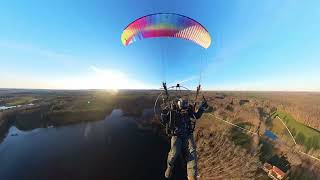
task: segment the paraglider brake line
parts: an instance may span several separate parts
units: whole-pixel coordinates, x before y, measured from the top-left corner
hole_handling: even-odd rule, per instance
[[[214,117],[215,118],[228,124],[235,127],[247,132],[251,133],[252,134],[260,136],[259,135],[259,134],[255,132],[248,130],[238,125],[232,123],[221,118],[217,117],[214,115],[210,113],[209,114],[209,115]]]
[[[290,130],[289,129],[283,121],[278,115],[276,115],[276,119],[277,117],[285,127],[286,129],[289,133],[295,145],[296,147],[297,145],[297,144]],[[311,158],[315,160],[320,161],[320,159],[304,152],[300,150],[298,150],[298,152]]]
[[[289,133],[295,145],[296,147],[297,145],[297,144],[291,132],[284,122],[283,121],[278,115],[276,115],[276,119],[277,117],[285,127],[286,129]],[[300,150],[296,151],[299,152],[299,153],[309,157],[310,158],[311,158],[318,161],[319,163],[320,159],[304,152]]]
[[[297,145],[297,144],[294,137],[293,136],[289,129],[280,117],[277,115],[276,118],[278,118],[285,127],[286,129],[289,133],[295,145]]]

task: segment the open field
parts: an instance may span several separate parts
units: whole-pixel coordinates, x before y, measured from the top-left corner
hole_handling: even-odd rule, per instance
[[[245,98],[250,99],[255,99],[260,101],[266,104],[276,107],[280,110],[288,113],[296,120],[312,128],[320,130],[320,92],[224,92],[227,94]]]
[[[257,122],[261,119],[258,108],[262,109],[264,116],[266,128],[269,128],[274,131],[277,135],[282,136],[286,142],[293,141],[285,128],[279,120],[274,118],[277,115],[283,119],[286,124],[296,139],[298,144],[304,145],[308,150],[312,148],[315,149],[320,149],[320,132],[317,128],[320,124],[319,114],[320,112],[320,93],[300,92],[220,92],[226,95],[226,101],[229,103],[224,102],[224,107],[231,106],[236,111],[232,113],[225,111],[219,113],[221,114],[229,113],[229,117],[232,116],[236,119],[242,117],[243,120],[248,121],[257,126]],[[242,100],[248,100],[248,102],[242,105],[235,104],[230,106],[231,101],[238,102]],[[257,112],[247,112],[255,108]],[[307,120],[303,119],[305,116]],[[219,102],[220,100],[215,100]],[[210,93],[208,93],[209,97]]]
[[[288,127],[295,139],[298,144],[306,146],[308,150],[309,149],[313,148],[314,149],[319,149],[320,147],[320,131],[316,130],[305,125],[299,122],[293,118],[293,116],[288,113],[279,110],[275,112],[274,112],[271,118],[275,118],[275,116],[279,116],[285,123]],[[272,128],[275,132],[279,134],[283,133],[284,128],[280,128],[276,129],[274,125]],[[276,119],[272,120],[276,122]],[[282,123],[280,126],[284,127],[283,126]],[[277,123],[272,123],[275,124]]]

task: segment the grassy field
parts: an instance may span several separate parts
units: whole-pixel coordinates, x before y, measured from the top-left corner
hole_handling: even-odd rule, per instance
[[[308,149],[314,148],[315,149],[320,149],[320,131],[314,129],[306,126],[303,124],[295,120],[290,114],[283,111],[278,110],[272,114],[273,119],[274,119],[272,123],[272,131],[279,135],[280,134],[282,135],[288,140],[287,138],[290,138],[289,134],[285,133],[285,129],[280,121],[280,120],[274,118],[278,115],[284,122],[290,130],[295,139],[298,144],[303,145]]]
[[[264,91],[256,92],[252,92],[248,91],[246,92],[226,92],[227,95],[230,95],[236,98],[240,98],[252,100],[256,100],[277,108],[288,113],[295,118],[295,120],[316,129],[320,129],[320,92],[262,92]]]
[[[8,102],[5,102],[7,106],[11,106],[22,105],[32,103],[35,99],[36,101],[36,99],[30,96],[20,96],[22,97],[18,97],[12,98],[8,100],[6,101]]]

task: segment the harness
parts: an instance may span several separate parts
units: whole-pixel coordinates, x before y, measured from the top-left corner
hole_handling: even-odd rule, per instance
[[[195,119],[196,119],[193,114],[193,107],[191,106],[190,105],[188,109],[183,109],[181,110],[177,108],[174,104],[172,104],[169,109],[164,110],[164,112],[162,112],[162,118],[161,116],[162,123],[166,128],[166,134],[169,136],[182,136],[191,134],[194,131],[196,122]]]
[[[161,114],[160,119],[161,124],[165,127],[165,131],[168,136],[176,136],[189,135],[193,133],[195,128],[196,122],[196,118],[194,114],[196,109],[195,108],[197,104],[196,102],[200,91],[200,84],[197,88],[196,95],[193,103],[189,104],[188,108],[183,109],[179,109],[177,101],[180,97],[178,96],[173,96],[169,94],[169,89],[176,89],[170,92],[181,92],[180,87],[190,92],[190,90],[178,84],[174,86],[167,88],[165,81],[162,85],[164,91],[160,93],[155,102],[154,109],[156,115],[156,105],[160,97],[162,97],[162,102],[160,105]]]

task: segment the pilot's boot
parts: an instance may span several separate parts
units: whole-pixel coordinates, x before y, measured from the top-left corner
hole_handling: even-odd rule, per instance
[[[172,175],[172,168],[168,166],[165,172],[165,178],[170,179]]]

